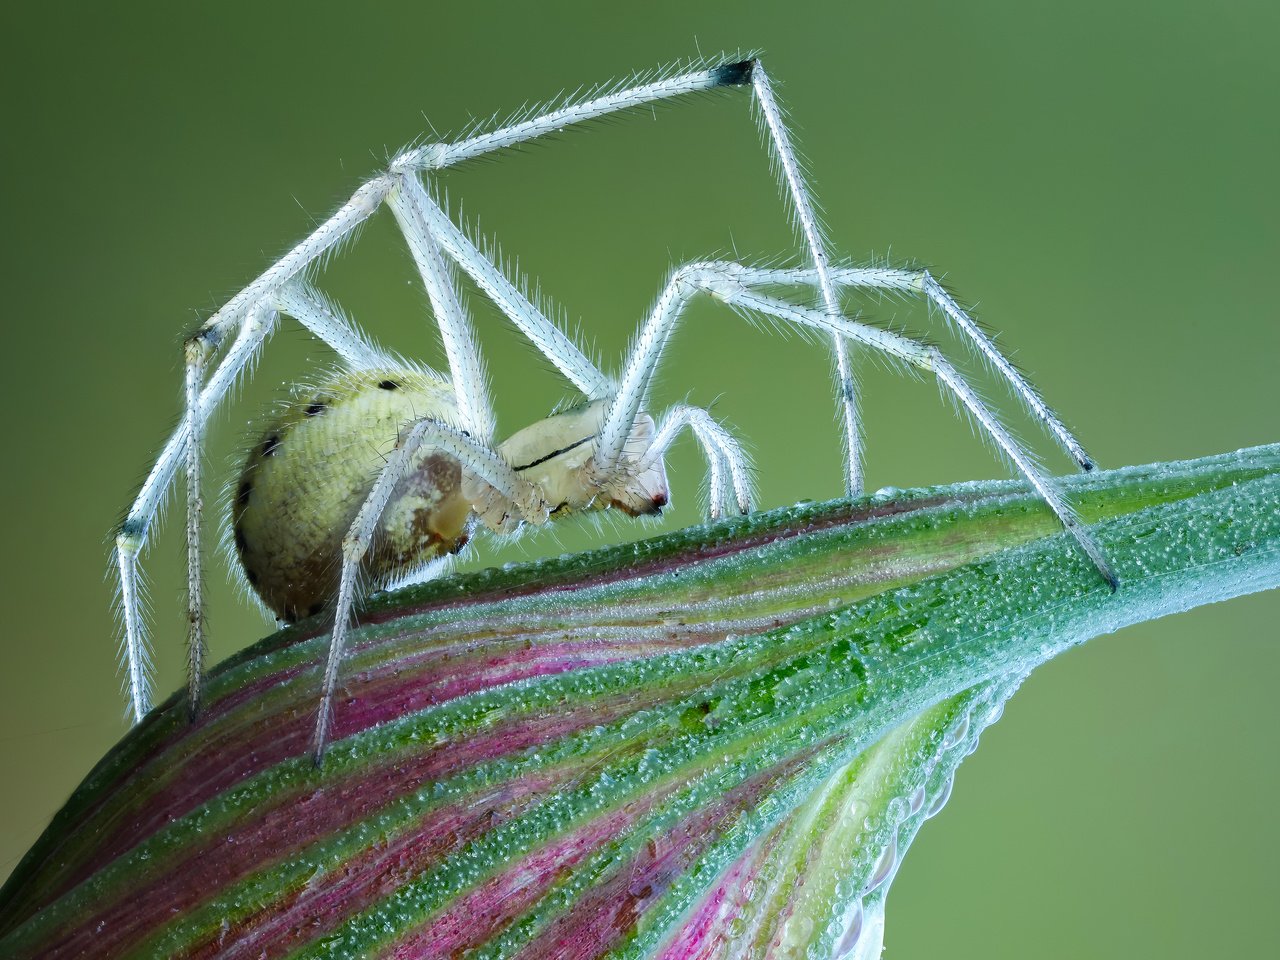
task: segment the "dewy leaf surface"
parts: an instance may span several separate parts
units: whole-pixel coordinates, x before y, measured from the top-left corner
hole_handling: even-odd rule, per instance
[[[879,956],[888,886],[922,823],[945,803],[955,769],[1031,668],[1078,642],[1135,622],[1280,584],[1280,446],[1194,461],[1112,471],[1066,481],[1073,502],[1099,538],[1123,583],[1113,595],[1045,508],[1016,482],[969,484],[793,508],[684,531],[657,540],[434,583],[377,599],[365,612],[342,675],[333,746],[319,771],[305,755],[328,635],[316,621],[264,639],[214,671],[205,714],[192,725],[178,696],[155,710],[91,772],[0,893],[0,955],[7,957],[134,957],[661,958],[665,960]]]

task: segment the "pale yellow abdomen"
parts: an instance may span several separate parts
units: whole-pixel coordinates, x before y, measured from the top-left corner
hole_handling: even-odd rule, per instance
[[[455,426],[457,414],[451,386],[432,374],[408,370],[346,371],[315,387],[301,391],[252,449],[232,499],[232,517],[236,547],[248,581],[263,601],[279,618],[289,622],[321,612],[337,595],[342,541],[405,425],[427,416]],[[367,589],[376,589],[431,560],[460,549],[468,541],[471,507],[462,494],[461,471],[456,461],[428,446],[415,459],[415,468],[398,483],[363,565]]]

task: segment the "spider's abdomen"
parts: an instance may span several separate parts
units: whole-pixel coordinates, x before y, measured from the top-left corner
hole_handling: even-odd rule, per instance
[[[232,500],[232,516],[236,548],[247,579],[264,603],[280,618],[289,622],[321,612],[336,597],[344,538],[405,425],[427,416],[452,424],[457,414],[451,386],[432,374],[406,370],[345,372],[296,396],[251,451]],[[460,549],[467,542],[471,507],[462,494],[462,475],[457,460],[425,445],[414,460],[414,469],[398,482],[362,567],[370,587],[380,587],[428,561]]]

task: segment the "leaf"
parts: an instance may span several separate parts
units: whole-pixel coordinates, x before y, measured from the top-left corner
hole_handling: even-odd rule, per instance
[[[559,560],[458,577],[374,599],[343,669],[333,746],[321,770],[305,756],[327,640],[322,622],[304,623],[263,640],[213,671],[206,713],[190,724],[178,694],[156,709],[96,766],[0,892],[0,953],[7,957],[258,957],[695,958],[878,957],[888,885],[922,822],[944,804],[955,769],[1030,669],[1072,645],[1125,625],[1280,584],[1280,445],[1211,458],[1087,475],[1064,483],[1122,579],[1113,595],[1044,507],[1015,482],[970,484],[790,508]]]

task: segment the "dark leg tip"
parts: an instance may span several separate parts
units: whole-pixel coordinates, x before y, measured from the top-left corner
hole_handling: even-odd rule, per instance
[[[1096,465],[1092,460],[1084,460],[1079,464],[1083,472],[1090,472],[1094,470]]]
[[[728,86],[739,86],[751,84],[752,75],[756,62],[755,60],[746,60],[735,63],[721,65],[713,69],[712,74],[717,85]]]

